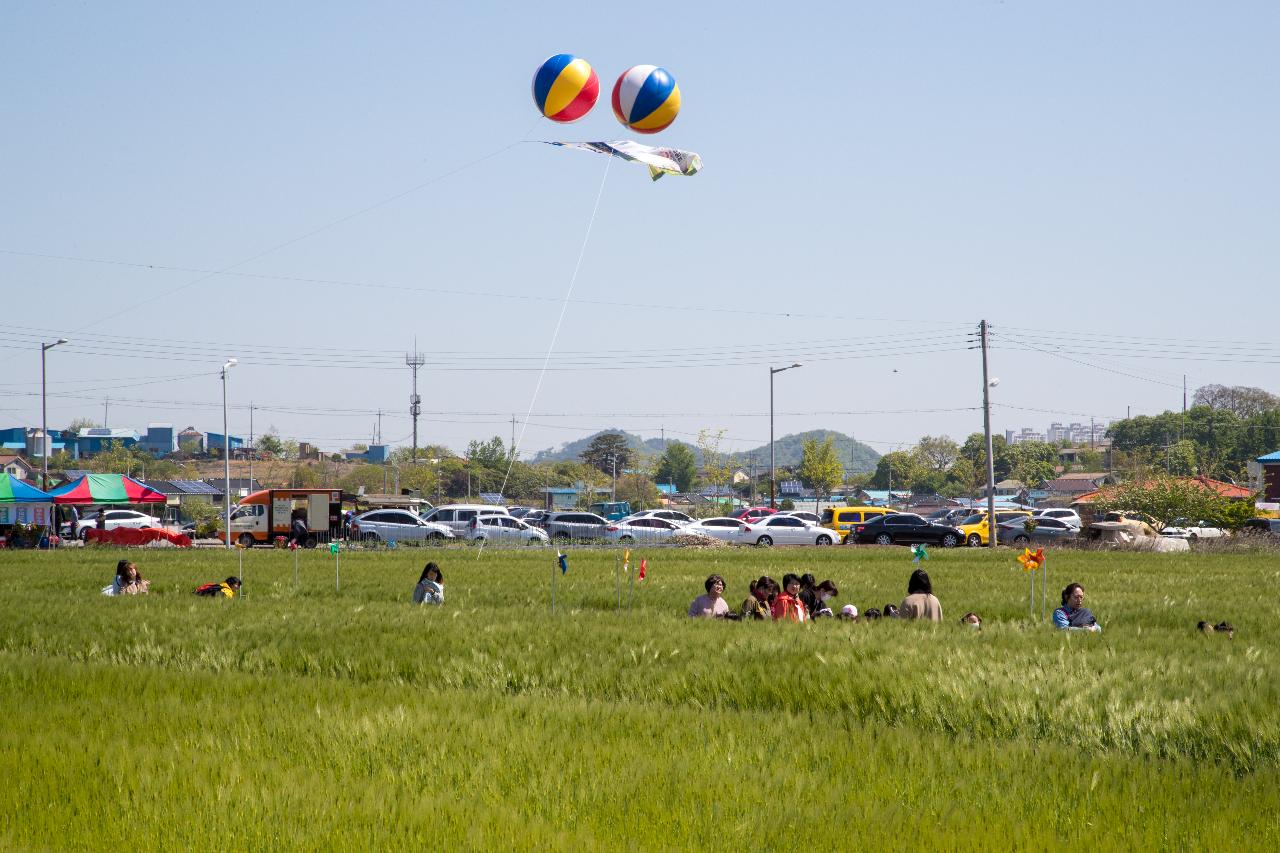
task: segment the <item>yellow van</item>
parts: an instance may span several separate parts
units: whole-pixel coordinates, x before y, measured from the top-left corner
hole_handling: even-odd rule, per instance
[[[956,525],[964,535],[964,542],[971,547],[987,546],[989,536],[986,510],[973,514]],[[996,510],[996,524],[1019,518],[1028,518],[1032,516],[1032,512],[1024,510]]]
[[[889,514],[896,511],[885,507],[831,507],[822,511],[820,525],[837,532],[842,538],[847,535],[854,526],[880,516]]]

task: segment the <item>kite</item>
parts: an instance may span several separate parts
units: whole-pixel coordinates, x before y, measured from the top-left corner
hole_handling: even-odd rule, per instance
[[[558,54],[546,60],[538,69],[533,80],[532,91],[535,104],[544,117],[559,123],[568,123],[583,118],[594,106],[599,96],[599,80],[597,74],[586,61],[569,54]]]
[[[618,121],[635,132],[649,134],[660,132],[672,124],[681,109],[681,93],[672,75],[665,69],[651,65],[638,65],[629,69],[619,77],[612,91],[612,108]]]
[[[546,144],[595,152],[618,157],[627,161],[639,163],[647,166],[652,180],[657,180],[665,174],[672,174],[690,176],[703,169],[701,157],[696,153],[678,149],[647,146],[633,141],[622,140],[605,142],[560,142],[550,141]]]

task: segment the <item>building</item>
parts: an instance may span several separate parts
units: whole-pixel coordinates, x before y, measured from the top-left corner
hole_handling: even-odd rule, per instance
[[[77,458],[95,455],[108,449],[114,443],[126,448],[130,448],[139,444],[141,437],[137,431],[130,428],[116,428],[92,427],[80,431],[74,439],[75,451],[73,455]]]
[[[36,479],[36,469],[23,458],[15,454],[2,454],[0,458],[0,470],[18,479],[34,483]]]
[[[209,453],[220,456],[225,446],[223,434],[212,432],[206,433],[206,448]],[[230,450],[234,453],[235,451],[243,448],[244,442],[241,437],[233,436],[228,436]]]
[[[388,447],[385,445],[376,445],[370,445],[365,451],[349,451],[344,454],[345,458],[350,461],[363,461],[372,464],[382,464],[386,462],[388,458]]]
[[[203,433],[192,426],[189,426],[178,434],[177,439],[179,449],[188,450],[195,453],[203,453],[205,450],[205,437]]]
[[[1257,458],[1257,462],[1262,466],[1263,493],[1261,502],[1269,504],[1280,504],[1280,450]]]
[[[153,423],[148,425],[147,432],[139,441],[139,446],[145,451],[157,457],[167,456],[175,452],[178,446],[176,433],[172,424]]]
[[[1182,482],[1197,486],[1203,490],[1215,492],[1218,496],[1232,500],[1246,500],[1252,497],[1252,493],[1248,488],[1217,480],[1202,475],[1193,477],[1180,477],[1176,479]],[[1086,510],[1092,511],[1092,506],[1098,498],[1106,495],[1109,486],[1105,486],[1100,489],[1083,494],[1075,498],[1071,505],[1079,510],[1083,518]]]

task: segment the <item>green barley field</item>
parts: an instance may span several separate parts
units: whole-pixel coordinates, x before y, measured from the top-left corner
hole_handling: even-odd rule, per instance
[[[1049,557],[1052,589],[1079,580],[1105,633],[1066,636],[1028,618],[1028,580],[1009,550],[934,550],[926,564],[947,617],[945,624],[821,622],[806,626],[688,620],[683,614],[708,573],[722,573],[736,605],[753,575],[808,571],[837,581],[843,602],[864,609],[901,601],[912,566],[907,548],[635,550],[649,559],[649,580],[619,589],[614,550],[574,549],[550,610],[554,554],[545,549],[447,549],[341,553],[341,590],[328,552],[294,555],[276,550],[0,552],[0,839],[2,849],[544,849],[1163,848],[1280,849],[1280,561],[1272,551],[1173,555],[1055,552]],[[111,599],[99,595],[121,555],[134,559],[154,584],[148,597]],[[427,558],[444,568],[448,603],[440,608],[412,606],[409,595]],[[197,599],[193,587],[237,572],[243,555],[246,596],[234,601]],[[1234,622],[1235,640],[1195,632],[1199,619]],[[957,624],[967,609],[983,615],[981,633]]]

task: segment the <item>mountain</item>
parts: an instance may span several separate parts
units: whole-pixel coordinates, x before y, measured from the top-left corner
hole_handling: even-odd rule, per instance
[[[779,437],[775,442],[776,463],[779,467],[798,466],[802,458],[804,440],[811,439],[822,441],[829,436],[833,437],[837,456],[851,473],[874,471],[880,456],[875,450],[842,433],[828,430],[813,430],[807,432]],[[619,433],[625,436],[629,447],[645,455],[660,455],[663,451],[663,441],[657,438],[645,439],[622,430],[603,430],[579,440],[567,443],[559,448],[551,448],[537,452],[533,457],[532,462],[576,461],[596,436],[605,433]],[[759,447],[733,453],[740,466],[747,467],[754,464],[759,471],[769,465],[769,447],[767,443]],[[693,449],[701,465],[701,456],[694,441],[684,441]]]

